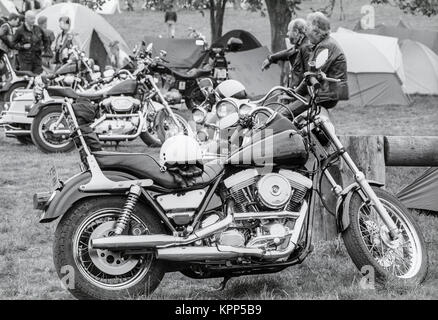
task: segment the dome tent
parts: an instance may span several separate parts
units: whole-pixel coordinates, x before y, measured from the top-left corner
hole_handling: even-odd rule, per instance
[[[38,13],[37,18],[40,16],[47,16],[47,28],[58,34],[60,32],[58,19],[62,16],[68,16],[71,21],[71,30],[80,46],[80,48],[102,68],[104,68],[106,64],[109,52],[109,44],[113,41],[118,41],[121,51],[127,54],[129,51],[127,44],[117,31],[100,15],[88,8],[82,5],[74,3],[61,3],[49,7]]]
[[[102,4],[100,8],[95,11],[99,13],[100,14],[107,15],[111,15],[116,13],[121,13],[120,4],[119,0],[106,0],[105,3]]]
[[[393,38],[373,35],[360,34],[344,29],[340,28],[337,32],[330,34],[339,44],[345,53],[347,61],[348,81],[350,96],[349,102],[354,105],[366,106],[367,105],[408,105],[410,102],[403,89],[403,83],[405,77],[401,52],[398,46],[397,39]]]
[[[10,12],[11,13],[18,13],[15,4],[10,0],[0,0],[0,15],[3,16],[8,16]]]

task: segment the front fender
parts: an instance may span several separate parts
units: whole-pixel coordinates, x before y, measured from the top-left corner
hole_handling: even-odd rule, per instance
[[[49,106],[56,105],[62,105],[63,101],[64,100],[60,100],[52,99],[52,100],[41,102],[39,102],[33,105],[29,112],[28,111],[27,117],[29,117],[33,118],[37,116],[40,111]]]
[[[354,182],[346,188],[343,191],[337,202],[336,211],[336,221],[338,232],[342,232],[347,229],[350,223],[350,219],[348,213],[348,207],[349,209],[351,199],[353,195],[359,187],[358,183]],[[380,187],[384,186],[384,183],[376,181],[370,180],[368,182],[371,186],[375,186]]]
[[[89,171],[77,175],[66,181],[62,188],[55,191],[55,195],[54,196],[40,218],[40,223],[48,223],[53,221],[62,216],[78,201],[85,198],[99,196],[103,196],[119,194],[125,194],[125,191],[115,192],[96,192],[92,193],[88,192],[86,193],[79,190],[79,186],[85,184],[91,180],[91,175]],[[109,171],[105,171],[105,175],[110,179],[114,181],[133,180],[138,179],[131,175],[121,172]]]

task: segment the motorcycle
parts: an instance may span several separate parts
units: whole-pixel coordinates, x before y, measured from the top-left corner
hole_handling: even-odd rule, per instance
[[[192,134],[190,126],[183,117],[174,113],[156,85],[155,80],[150,74],[148,67],[160,58],[151,59],[145,58],[139,61],[136,71],[131,75],[127,70],[118,72],[117,74],[128,74],[128,78],[113,85],[113,81],[98,91],[77,92],[67,87],[45,87],[44,85],[36,86],[34,92],[36,103],[28,113],[28,117],[34,118],[31,125],[32,140],[43,152],[65,152],[74,149],[74,144],[70,137],[70,132],[67,126],[65,114],[62,110],[62,105],[64,98],[53,99],[52,97],[66,97],[76,100],[87,99],[99,109],[100,116],[91,127],[103,142],[110,141],[114,142],[131,141],[139,137],[149,146],[158,146],[170,136],[180,133]]]
[[[11,102],[15,96],[17,91],[21,89],[26,89],[32,86],[33,79],[35,75],[31,72],[27,71],[19,71],[14,69],[7,55],[3,53],[0,59],[0,63],[3,67],[1,78],[0,87],[0,92],[1,100],[6,103]]]
[[[7,86],[3,87],[7,91],[4,97],[8,99],[4,106],[4,110],[0,115],[0,125],[4,126],[6,137],[15,138],[20,142],[24,144],[28,144],[32,143],[31,134],[31,127],[32,119],[27,117],[27,114],[34,104],[34,84],[37,76],[31,73],[24,71],[20,72],[11,70],[12,80],[8,81]],[[55,71],[44,75],[49,85],[56,86],[72,87],[75,90],[83,91],[88,89],[95,90],[103,86],[106,78],[102,76],[99,71],[99,67],[94,65],[93,61],[87,58],[84,53],[75,48],[69,49],[69,60]],[[17,77],[17,74],[24,74],[27,76]]]
[[[322,115],[316,101],[321,81],[338,81],[327,77],[319,70],[327,58],[328,54],[316,57],[317,72],[308,72],[305,78],[310,95],[308,100],[291,89],[279,87],[285,94],[303,101],[308,107],[307,115],[295,118],[293,122],[267,107],[257,107],[242,117],[232,112],[222,124],[222,130],[236,125],[236,132],[247,129],[250,139],[236,149],[218,154],[216,161],[205,161],[198,144],[193,138],[182,135],[172,137],[161,147],[159,163],[146,154],[90,152],[70,101],[64,103],[70,129],[75,132],[75,140],[82,156],[82,172],[61,184],[56,178],[53,192],[37,193],[34,197],[34,208],[44,210],[39,222],[46,223],[59,219],[54,238],[54,265],[60,278],[65,278],[66,269],[71,276],[67,288],[76,298],[111,299],[153,294],[166,272],[178,272],[195,279],[224,277],[223,287],[230,278],[245,275],[273,273],[303,262],[312,250],[312,229],[316,212],[315,206],[322,176],[330,182],[331,188],[321,198],[334,197],[337,201],[335,212],[337,227],[352,260],[359,270],[366,266],[374,268],[377,283],[391,281],[423,282],[427,272],[428,260],[425,243],[417,225],[406,208],[378,182],[368,181],[351,159],[334,132],[333,125]],[[341,187],[327,169],[341,157],[355,177],[355,182],[346,188]],[[219,199],[219,206],[210,205],[213,198]]]

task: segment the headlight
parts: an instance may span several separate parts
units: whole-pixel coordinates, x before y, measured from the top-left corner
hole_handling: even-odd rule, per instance
[[[216,108],[216,112],[219,119],[223,118],[233,113],[237,112],[237,108],[236,105],[229,101],[223,101],[218,104]]]
[[[203,124],[205,120],[206,116],[206,112],[204,110],[200,109],[195,109],[193,112],[192,117],[193,115],[193,120],[198,124]]]
[[[250,114],[253,109],[252,105],[244,104],[239,107],[239,115],[241,116],[245,116],[249,114]]]

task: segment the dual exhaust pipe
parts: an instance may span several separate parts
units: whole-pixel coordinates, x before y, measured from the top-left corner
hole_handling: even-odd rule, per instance
[[[162,234],[162,235],[119,236],[92,239],[90,243],[92,249],[105,249],[113,251],[138,250],[143,250],[148,249],[156,251],[156,257],[160,260],[178,261],[182,262],[195,261],[210,261],[227,260],[242,257],[253,257],[274,260],[289,256],[295,248],[296,241],[290,237],[287,239],[288,243],[281,251],[277,250],[267,252],[263,249],[259,248],[235,247],[222,245],[218,245],[214,247],[208,246],[187,246],[190,244],[213,235],[229,227],[233,221],[232,206],[230,202],[227,207],[227,216],[223,219],[213,224],[198,230],[189,236],[185,238]],[[307,207],[304,204],[299,214],[303,215]],[[297,213],[289,213],[289,218],[297,218]],[[286,217],[286,213],[282,213],[281,217]],[[276,213],[272,213],[272,217],[275,217]]]

